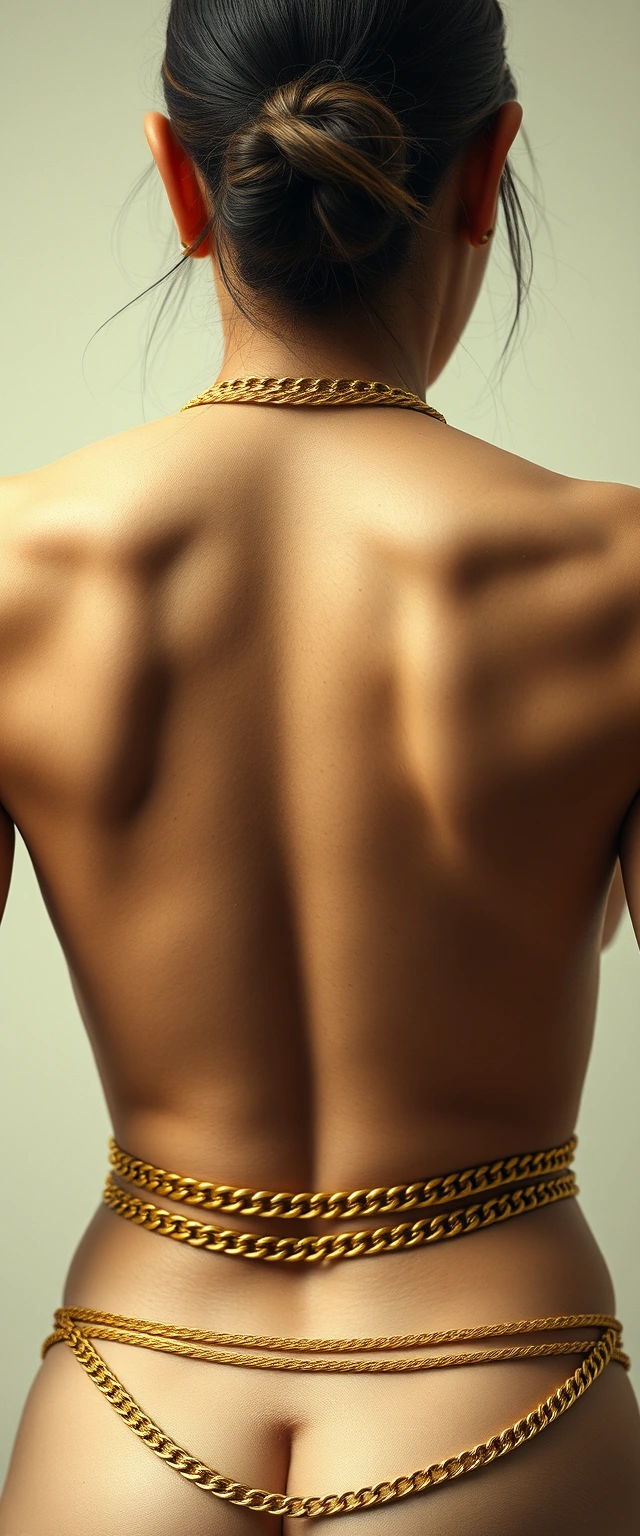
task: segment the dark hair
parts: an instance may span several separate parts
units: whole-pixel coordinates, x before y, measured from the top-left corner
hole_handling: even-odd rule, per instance
[[[320,308],[334,297],[368,296],[403,264],[413,227],[427,214],[455,157],[518,91],[505,56],[505,20],[498,0],[171,0],[162,73],[167,110],[178,139],[200,174],[208,194],[210,218],[192,250],[213,230],[225,283],[238,299],[238,287],[298,309]],[[531,245],[512,170],[506,163],[500,193],[518,285],[516,324],[526,289],[524,243]]]
[[[199,172],[207,194],[210,217],[190,249],[194,251],[213,232],[223,279],[239,308],[251,319],[251,298],[278,301],[280,309],[310,311],[355,294],[369,305],[382,281],[400,270],[415,225],[426,219],[459,153],[487,126],[504,103],[517,97],[517,87],[505,54],[505,18],[498,0],[171,0],[162,75],[167,110],[178,139]],[[501,355],[505,361],[532,283],[533,247],[516,183],[520,179],[507,160],[499,193],[516,281],[516,311]],[[170,285],[148,338],[143,369],[143,391],[149,348],[174,290]],[[187,255],[144,293],[194,268]],[[132,190],[120,216],[156,168],[150,164]],[[535,172],[535,164],[525,130],[520,131]]]

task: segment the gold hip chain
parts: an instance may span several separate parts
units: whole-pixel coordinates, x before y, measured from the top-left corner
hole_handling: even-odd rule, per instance
[[[221,381],[186,403],[180,410],[185,411],[199,405],[229,403],[250,403],[266,405],[342,406],[377,406],[410,409],[427,414],[446,425],[444,416],[411,391],[376,381],[342,379],[282,378],[259,376]]]
[[[303,1339],[237,1335],[181,1328],[80,1308],[64,1308],[55,1313],[56,1329],[43,1345],[43,1356],[55,1343],[66,1342],[89,1377],[132,1431],[161,1459],[192,1484],[229,1503],[263,1513],[292,1518],[317,1518],[348,1513],[397,1501],[487,1465],[533,1439],[573,1406],[613,1359],[628,1368],[629,1360],[622,1348],[620,1321],[600,1314],[582,1314],[408,1336],[342,1340]],[[184,1357],[246,1367],[300,1371],[388,1372],[421,1370],[501,1362],[527,1358],[578,1353],[585,1356],[577,1370],[542,1403],[523,1418],[485,1442],[412,1474],[338,1495],[296,1497],[251,1488],[221,1474],[188,1453],[160,1429],[131,1396],[90,1341],[99,1337]],[[554,1330],[578,1330],[600,1328],[600,1338],[504,1347],[397,1361],[330,1359],[331,1355],[422,1348],[448,1343],[473,1342]],[[247,1350],[284,1352],[281,1357],[247,1354]],[[296,1353],[313,1358],[291,1358]]]
[[[206,1251],[270,1262],[311,1263],[395,1252],[469,1234],[576,1195],[579,1190],[570,1167],[578,1140],[574,1137],[561,1147],[518,1155],[408,1185],[330,1193],[276,1193],[205,1182],[163,1170],[132,1156],[110,1140],[110,1161],[116,1175],[141,1188],[202,1209],[267,1218],[348,1220],[360,1215],[369,1216],[423,1209],[497,1190],[517,1183],[526,1186],[441,1214],[395,1225],[319,1236],[285,1237],[238,1232],[167,1211],[125,1192],[112,1174],[108,1175],[102,1199],[115,1214],[158,1234]]]

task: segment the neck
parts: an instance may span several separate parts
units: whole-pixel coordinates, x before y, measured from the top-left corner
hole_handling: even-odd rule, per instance
[[[400,386],[425,400],[432,372],[433,327],[424,305],[405,292],[392,303],[354,307],[342,313],[328,312],[320,318],[291,318],[266,314],[256,323],[251,323],[234,304],[216,272],[216,285],[222,318],[225,344],[224,358],[216,382],[246,376],[360,378]]]

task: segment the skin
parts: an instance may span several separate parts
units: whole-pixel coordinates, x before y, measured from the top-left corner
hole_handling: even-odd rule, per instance
[[[575,1126],[593,1030],[601,945],[612,937],[626,898],[640,926],[640,560],[640,490],[565,478],[413,412],[201,408],[143,426],[0,485],[0,896],[9,889],[14,823],[24,836],[67,958],[120,1143],[149,1160],[205,1178],[272,1189],[342,1189],[398,1182],[564,1141]],[[80,1246],[66,1282],[66,1302],[226,1331],[335,1336],[409,1332],[616,1307],[611,1277],[574,1199],[457,1242],[316,1271],[234,1262],[161,1241],[100,1207]],[[243,1372],[104,1343],[104,1356],[161,1426],[208,1463],[250,1485],[301,1493],[358,1488],[470,1447],[525,1414],[576,1367],[575,1356],[400,1378],[328,1378]],[[511,102],[456,164],[434,218],[382,308],[398,343],[360,311],[319,326],[247,323],[221,286],[215,249],[207,249],[222,307],[226,345],[220,379],[249,373],[371,377],[429,392],[467,324],[485,273],[502,169],[522,115]],[[278,1531],[281,1523],[212,1500],[156,1460],[118,1420],[63,1346],[49,1353],[26,1406],[0,1511],[0,1536],[215,1536]],[[382,1511],[348,1517],[354,1536],[561,1536],[633,1536],[640,1516],[640,1419],[626,1372],[612,1364],[575,1409],[529,1446],[478,1474]],[[194,240],[207,219],[203,189],[163,117],[151,113],[144,123],[183,241]]]

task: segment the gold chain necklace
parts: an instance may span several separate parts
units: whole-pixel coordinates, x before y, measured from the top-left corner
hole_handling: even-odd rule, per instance
[[[578,1194],[574,1173],[570,1169],[577,1143],[575,1136],[561,1147],[515,1156],[413,1184],[357,1191],[280,1193],[213,1184],[168,1171],[131,1156],[111,1140],[110,1161],[117,1175],[134,1185],[204,1209],[269,1218],[319,1218],[343,1220],[435,1206],[497,1190],[513,1183],[525,1186],[434,1216],[395,1225],[320,1236],[284,1237],[241,1232],[207,1224],[169,1211],[127,1193],[110,1173],[103,1192],[104,1203],[117,1215],[158,1234],[206,1251],[270,1262],[309,1263],[368,1256],[414,1248],[468,1234]]]
[[[418,411],[446,424],[444,416],[412,392],[377,381],[321,378],[279,378],[263,376],[220,381],[186,403],[180,410],[185,411],[200,405],[227,403],[250,403],[266,405],[343,406],[369,406],[396,407]]]

